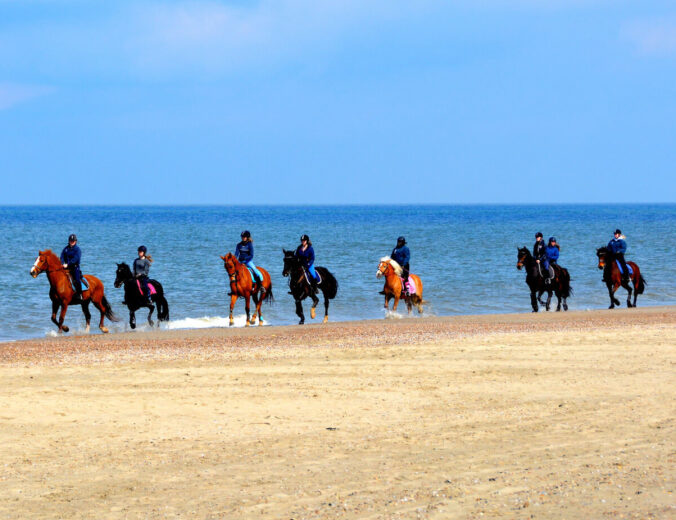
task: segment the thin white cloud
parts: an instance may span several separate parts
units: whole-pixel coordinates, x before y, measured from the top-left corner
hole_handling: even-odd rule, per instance
[[[8,109],[19,104],[50,93],[53,89],[49,87],[29,85],[25,85],[6,83],[0,83],[0,110]]]
[[[676,18],[662,18],[658,19],[637,21],[626,26],[624,32],[626,37],[632,42],[639,53],[647,55],[663,55],[676,56]]]

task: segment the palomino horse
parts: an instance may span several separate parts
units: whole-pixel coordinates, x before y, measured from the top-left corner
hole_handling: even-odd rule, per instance
[[[40,251],[30,273],[34,279],[42,272],[46,272],[50,285],[50,291],[49,295],[52,302],[52,311],[51,320],[58,328],[59,332],[68,332],[70,328],[63,324],[68,306],[72,304],[80,304],[86,319],[86,332],[89,332],[91,316],[88,308],[91,301],[101,313],[99,327],[102,332],[107,333],[108,329],[104,326],[104,317],[114,322],[119,321],[105,297],[103,284],[101,280],[91,275],[84,275],[90,289],[83,291],[81,299],[74,300],[75,292],[71,286],[69,274],[63,267],[59,258],[50,250]],[[56,313],[61,306],[61,311],[58,322],[56,318]]]
[[[389,310],[389,300],[394,298],[394,302],[392,310],[396,311],[400,299],[402,295],[402,269],[400,265],[389,257],[383,257],[380,261],[376,275],[376,278],[385,277],[384,293],[385,297],[385,308]],[[408,276],[412,278],[416,286],[416,293],[404,297],[407,307],[408,313],[411,314],[412,309],[412,305],[416,305],[419,315],[423,313],[422,303],[424,303],[422,298],[423,294],[423,285],[420,279],[417,275],[411,274]]]
[[[124,263],[117,264],[116,276],[114,287],[119,288],[124,284],[124,302],[127,306],[129,310],[129,324],[132,329],[136,329],[136,323],[135,312],[140,308],[145,307],[150,309],[147,319],[150,326],[155,325],[151,317],[156,307],[149,302],[141,292],[136,278],[134,277],[128,264]],[[169,320],[169,308],[168,303],[164,295],[164,291],[162,285],[157,281],[152,279],[148,282],[155,288],[155,293],[151,295],[151,301],[157,305],[158,327],[160,322]]]
[[[312,320],[316,317],[316,307],[319,302],[314,289],[308,280],[309,275],[293,251],[288,251],[283,249],[284,255],[284,267],[282,273],[284,277],[289,277],[289,285],[290,293],[294,298],[296,306],[296,314],[300,318],[299,325],[304,324],[305,318],[302,305],[302,301],[308,297],[312,298],[313,304],[310,311]],[[325,315],[322,323],[328,323],[328,317],[329,301],[337,296],[338,282],[332,273],[326,267],[316,267],[315,269],[321,279],[317,286],[317,290],[321,290],[324,298]]]
[[[642,294],[647,284],[641,274],[639,266],[633,262],[627,261],[626,264],[630,267],[633,272],[630,276],[630,281],[624,281],[613,252],[606,247],[597,248],[598,268],[604,270],[603,280],[607,286],[611,303],[609,307],[611,310],[617,305],[621,305],[620,301],[615,297],[615,293],[620,286],[624,287],[628,291],[627,302],[627,308],[636,307],[637,298],[638,294]],[[634,292],[633,305],[631,301],[632,292]]]
[[[555,278],[547,285],[540,269],[542,269],[531,254],[527,247],[518,248],[518,260],[516,266],[520,271],[524,266],[526,270],[526,282],[530,290],[531,303],[533,312],[538,312],[538,301],[545,306],[549,312],[552,295],[553,292],[557,297],[557,306],[556,311],[560,311],[562,307],[564,311],[568,311],[567,299],[572,293],[572,289],[570,285],[570,276],[568,270],[555,264],[554,267]],[[542,302],[541,297],[544,292],[547,292],[548,296],[546,303]]]
[[[221,257],[224,262],[224,267],[230,279],[231,299],[229,313],[229,326],[234,325],[233,309],[238,298],[242,296],[245,300],[246,316],[247,314],[246,326],[255,324],[256,316],[258,313],[259,325],[262,325],[262,316],[261,309],[262,301],[267,299],[270,304],[274,300],[272,290],[271,278],[268,272],[260,266],[256,266],[263,276],[262,286],[266,289],[259,300],[259,284],[254,284],[251,274],[246,266],[238,261],[232,253],[228,253]],[[252,318],[250,317],[250,298],[254,300],[255,310]]]

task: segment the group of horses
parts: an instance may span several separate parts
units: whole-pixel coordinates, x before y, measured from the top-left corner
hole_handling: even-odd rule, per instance
[[[527,247],[518,248],[517,262],[516,267],[520,270],[525,267],[526,273],[526,282],[530,290],[531,305],[533,312],[538,312],[538,303],[545,306],[546,310],[549,311],[553,293],[557,298],[557,307],[555,311],[568,310],[567,299],[572,293],[570,282],[570,275],[567,269],[556,264],[552,265],[554,272],[554,278],[549,280],[544,277],[543,272],[544,267],[534,258]],[[610,309],[622,304],[614,295],[621,286],[627,290],[627,308],[636,307],[638,295],[644,293],[646,282],[637,264],[630,261],[626,262],[632,271],[628,277],[623,277],[614,253],[606,247],[597,248],[596,254],[598,258],[598,268],[604,272],[603,279],[608,289],[610,300]],[[544,303],[541,298],[544,293],[547,293],[547,299]]]
[[[113,311],[104,293],[104,286],[100,279],[91,275],[83,275],[87,285],[80,298],[76,298],[68,270],[63,267],[58,256],[50,250],[40,251],[30,273],[35,278],[44,271],[49,281],[52,306],[51,319],[61,333],[70,330],[64,323],[66,312],[70,304],[80,304],[86,320],[86,333],[90,328],[91,313],[88,309],[91,302],[100,312],[99,329],[108,332],[104,324],[105,317],[114,322],[120,321]],[[230,292],[229,325],[234,325],[233,310],[239,297],[245,300],[246,326],[262,323],[262,302],[274,302],[271,278],[267,270],[258,266],[263,278],[257,282],[248,268],[231,253],[221,256],[229,281]],[[313,284],[306,269],[292,251],[283,250],[283,276],[288,278],[289,291],[295,302],[295,309],[301,325],[306,321],[302,303],[307,297],[312,300],[310,315],[313,320],[316,316],[316,308],[319,303],[318,293],[322,292],[325,312],[323,324],[329,319],[329,302],[337,296],[338,283],[334,275],[325,267],[315,267],[321,280]],[[569,270],[554,264],[554,278],[547,282],[539,265],[527,247],[518,248],[517,269],[526,269],[526,282],[530,290],[532,311],[537,313],[540,303],[549,311],[553,294],[557,297],[557,311],[568,309],[567,299],[572,293]],[[129,311],[129,324],[133,330],[136,326],[135,312],[141,308],[149,308],[148,323],[154,325],[152,316],[156,306],[158,322],[169,321],[169,308],[161,283],[156,280],[148,280],[153,289],[149,302],[127,263],[119,263],[117,267],[114,285],[117,289],[124,286],[124,301]],[[400,299],[404,299],[409,315],[414,305],[420,315],[423,311],[423,283],[417,275],[411,274],[410,280],[416,289],[412,292],[404,291],[401,266],[389,257],[380,259],[376,276],[385,278],[383,290],[385,308],[389,310],[389,303],[393,300],[392,310],[396,312]],[[624,278],[612,252],[604,247],[597,249],[598,268],[604,271],[604,280],[608,288],[611,309],[620,304],[614,293],[622,286],[628,291],[627,307],[635,307],[638,294],[643,294],[646,283],[636,262],[627,262],[633,271],[629,278]],[[254,304],[253,316],[250,307],[251,300]],[[540,299],[547,292],[547,301]]]

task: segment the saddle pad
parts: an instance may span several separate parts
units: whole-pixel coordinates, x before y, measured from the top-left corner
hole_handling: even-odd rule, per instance
[[[155,294],[157,292],[153,285],[149,281],[148,285],[149,289],[149,292],[151,296]],[[139,289],[139,291],[143,296],[143,291],[142,286],[140,280],[137,279],[137,285]]]
[[[89,286],[87,281],[83,276],[81,279],[81,283],[83,292],[89,290]],[[69,280],[73,291],[76,291],[76,288],[73,282],[73,278],[69,275]]]
[[[409,295],[413,295],[417,293],[417,288],[415,282],[413,278],[409,276],[408,281],[408,285]],[[401,280],[402,280],[403,283],[403,277]]]
[[[623,270],[620,262],[618,261],[620,260],[616,260],[616,263],[620,272],[620,274],[623,274]],[[630,275],[633,275],[633,270],[629,264],[627,264],[627,266]]]
[[[311,285],[311,278],[310,280],[311,275],[309,274],[308,270],[304,268],[303,270],[306,281]],[[315,269],[315,273],[316,272],[319,279],[318,278],[317,285],[321,284],[322,280],[322,278],[320,272]]]

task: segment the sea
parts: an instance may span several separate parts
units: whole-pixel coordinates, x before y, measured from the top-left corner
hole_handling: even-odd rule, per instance
[[[251,232],[255,247],[255,263],[267,269],[272,277],[274,304],[263,306],[264,325],[296,324],[298,320],[283,272],[283,250],[297,247],[301,234],[310,235],[316,254],[316,265],[327,267],[339,281],[339,292],[330,307],[330,320],[396,319],[407,314],[403,304],[396,313],[386,312],[379,294],[384,282],[375,278],[380,257],[389,255],[399,235],[405,236],[411,251],[411,270],[424,281],[425,316],[442,316],[497,313],[531,313],[524,271],[516,270],[518,246],[532,247],[536,231],[556,237],[561,247],[560,265],[570,269],[573,294],[568,301],[570,310],[606,309],[610,301],[597,264],[596,248],[606,245],[618,227],[628,239],[627,259],[638,263],[647,282],[645,294],[639,296],[638,306],[676,305],[676,204],[549,204],[545,205],[370,205],[308,206],[0,206],[0,226],[5,244],[0,279],[0,342],[56,335],[56,328],[50,321],[49,283],[44,273],[34,280],[29,273],[39,251],[48,248],[59,254],[71,233],[76,233],[83,253],[82,271],[102,279],[109,302],[123,321],[109,325],[112,333],[127,330],[128,311],[122,304],[124,290],[113,287],[117,262],[133,262],[138,245],[145,244],[154,260],[150,275],[164,285],[172,319],[161,327],[165,329],[221,327],[228,326],[229,284],[220,256],[234,250],[243,229]],[[73,334],[83,334],[84,318],[79,306],[69,308],[66,320]],[[240,299],[235,308],[236,326],[244,326],[244,302]],[[145,309],[137,312],[138,330],[145,330]],[[312,323],[306,301],[306,323]],[[321,303],[316,321],[320,322],[323,312]],[[619,298],[624,304],[626,293],[621,289]],[[99,312],[93,310],[93,326]]]

